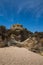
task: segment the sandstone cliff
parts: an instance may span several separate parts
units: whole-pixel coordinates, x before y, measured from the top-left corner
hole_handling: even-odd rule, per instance
[[[10,29],[6,29],[6,27],[4,26],[0,26],[0,47],[10,46],[13,45],[14,46],[15,45],[20,47],[24,47],[27,48],[32,51],[35,52],[40,53],[38,52],[43,52],[43,32],[38,32],[32,33],[34,32],[29,31],[21,25],[19,24],[14,24]]]

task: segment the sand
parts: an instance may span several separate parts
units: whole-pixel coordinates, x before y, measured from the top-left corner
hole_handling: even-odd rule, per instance
[[[27,50],[28,49],[23,48],[13,47],[8,47],[4,48],[0,48],[0,65],[43,65],[43,56],[40,55]]]

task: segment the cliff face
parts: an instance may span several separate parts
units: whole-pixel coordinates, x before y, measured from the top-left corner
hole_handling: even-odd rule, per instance
[[[14,24],[16,25],[13,25],[10,29],[11,32],[9,34],[10,38],[14,38],[16,41],[20,41],[21,42],[25,40],[30,36],[32,35],[32,32],[31,32],[26,29],[22,27],[24,26],[18,24]]]
[[[0,42],[1,44],[3,41],[4,45],[6,41],[15,40],[21,42],[22,42],[32,35],[33,33],[24,28],[23,27],[23,26],[19,24],[17,24],[13,25],[10,29],[6,29],[6,27],[4,26],[0,26]]]
[[[5,41],[13,39],[17,41],[22,42],[26,40],[27,38],[34,37],[39,41],[42,43],[43,43],[42,39],[43,41],[43,32],[37,32],[33,33],[30,31],[29,31],[21,25],[20,24],[16,24],[14,25],[9,29],[5,29],[7,28],[4,26],[0,26],[0,42],[3,41]]]
[[[43,32],[37,32],[33,33],[30,31],[29,31],[21,25],[20,24],[17,24],[13,25],[10,29],[6,29],[6,27],[4,26],[0,26],[0,47],[8,46],[13,45],[15,45],[21,47],[25,47],[31,50],[31,51],[38,52],[43,51]]]

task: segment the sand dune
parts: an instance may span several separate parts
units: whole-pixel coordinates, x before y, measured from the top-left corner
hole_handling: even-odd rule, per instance
[[[0,48],[0,65],[43,65],[43,56],[41,56],[35,53],[31,52],[24,48],[12,47],[9,47],[5,48]]]

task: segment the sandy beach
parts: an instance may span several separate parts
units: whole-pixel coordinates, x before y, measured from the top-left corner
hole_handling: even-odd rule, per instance
[[[28,49],[23,48],[13,47],[12,46],[10,47],[0,48],[0,65],[43,65],[43,56],[40,55],[27,50]]]

